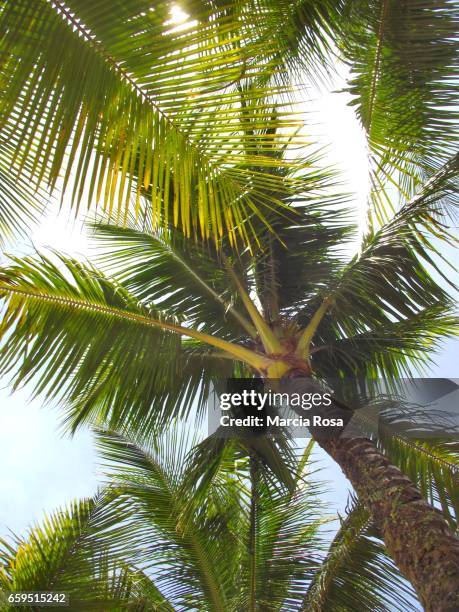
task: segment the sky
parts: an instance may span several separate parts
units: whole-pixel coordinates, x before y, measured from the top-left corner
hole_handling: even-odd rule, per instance
[[[3,455],[0,476],[0,536],[5,536],[11,530],[19,534],[24,533],[27,526],[41,518],[44,512],[49,512],[75,498],[93,495],[102,479],[92,441],[91,433],[84,429],[77,432],[73,438],[63,435],[59,422],[59,411],[43,405],[41,399],[31,399],[29,391],[23,389],[11,395],[7,380],[0,381],[0,446]],[[332,90],[310,90],[311,101],[304,107],[305,129],[312,139],[319,137],[323,143],[330,143],[326,160],[341,170],[346,189],[353,194],[353,202],[359,218],[363,221],[368,185],[368,172],[365,137],[352,109],[347,104],[350,98],[347,93],[339,92],[344,80],[337,80]],[[89,242],[80,218],[76,223],[67,209],[58,214],[56,205],[39,226],[31,232],[30,239],[10,246],[10,252],[17,254],[29,252],[33,248],[49,247],[72,254],[89,256]],[[324,498],[329,505],[329,511],[343,514],[347,499],[348,486],[338,467],[317,448],[315,455],[323,469],[320,478],[329,482]],[[436,367],[431,371],[432,376],[459,377],[459,341],[447,343],[438,357]]]

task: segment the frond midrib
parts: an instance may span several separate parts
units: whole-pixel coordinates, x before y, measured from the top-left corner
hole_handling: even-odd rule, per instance
[[[201,160],[210,167],[215,175],[224,175],[226,180],[234,185],[236,193],[242,193],[240,183],[219,164],[217,164],[212,160],[212,156],[207,154],[191,140],[185,131],[166,113],[161,108],[148,93],[141,88],[136,81],[108,52],[104,47],[101,41],[92,39],[89,34],[90,30],[80,23],[60,0],[50,0],[49,6],[55,9],[62,18],[63,22],[69,27],[75,28],[80,34],[83,39],[95,52],[99,56],[124,80],[125,80],[134,91],[141,99],[149,104],[153,110],[157,112],[160,116],[187,144],[190,148],[196,152]],[[249,186],[247,193],[249,193],[253,188]]]
[[[362,505],[356,505],[347,516],[340,529],[335,536],[332,542],[328,553],[320,568],[314,577],[306,593],[301,610],[304,612],[310,611],[319,612],[324,609],[328,591],[336,575],[337,569],[344,564],[349,553],[355,543],[368,527],[371,524],[372,520],[367,510]],[[358,520],[357,525],[352,526],[352,533],[346,531],[352,523],[352,517],[355,521],[356,516]]]
[[[198,284],[200,284],[213,299],[224,308],[225,312],[230,313],[234,318],[252,337],[256,337],[256,330],[246,318],[240,314],[232,304],[225,301],[201,276],[187,263],[185,259],[180,256],[180,253],[175,250],[171,244],[167,244],[166,247],[172,256],[179,264],[183,266],[188,273],[195,279]]]
[[[132,322],[152,328],[190,337],[231,355],[234,359],[247,363],[258,370],[270,366],[271,360],[267,357],[243,346],[203,332],[159,319],[153,319],[143,315],[122,310],[112,306],[107,306],[64,296],[51,295],[38,291],[32,291],[12,285],[0,283],[0,291],[18,295],[79,310],[108,315],[118,319]]]
[[[115,307],[99,304],[70,297],[48,294],[38,291],[32,291],[10,285],[0,284],[0,291],[4,291],[8,293],[20,295],[41,301],[49,302],[65,306],[79,310],[85,310],[110,315],[120,319],[133,321],[156,329],[160,325],[165,327],[169,325],[172,332],[172,325],[165,322],[157,322],[144,315],[134,313],[122,310]]]
[[[377,45],[375,55],[375,59],[369,97],[368,128],[369,135],[371,136],[372,126],[372,118],[377,92],[377,82],[379,74],[382,54],[383,39],[384,29],[391,0],[383,0],[383,5],[381,9],[381,18],[377,38]]]

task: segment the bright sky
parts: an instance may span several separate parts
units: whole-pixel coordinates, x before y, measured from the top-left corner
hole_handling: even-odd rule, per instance
[[[356,117],[354,110],[348,105],[352,99],[350,94],[343,91],[348,77],[348,67],[341,63],[332,87],[312,88],[308,91],[311,100],[304,104],[305,116],[305,125],[304,132],[325,147],[327,152],[325,163],[338,169],[343,180],[343,191],[348,191],[352,198],[352,202],[356,215],[356,222],[362,225],[366,216],[366,204],[369,191],[369,167],[365,134]]]
[[[0,392],[0,446],[2,450],[2,471],[0,475],[0,488],[3,500],[0,504],[0,535],[5,535],[8,527],[20,533],[33,521],[39,519],[44,511],[50,511],[73,498],[93,494],[100,480],[97,472],[95,455],[89,431],[81,431],[73,439],[63,438],[59,430],[58,412],[42,406],[40,399],[31,401],[27,392],[22,390],[11,397],[4,381]],[[356,207],[362,219],[368,186],[367,162],[364,136],[351,108],[347,106],[349,94],[316,90],[310,92],[311,102],[305,105],[305,132],[315,138],[319,136],[323,144],[330,143],[327,161],[342,170],[346,190],[354,194]],[[23,242],[12,246],[9,252],[22,253],[30,251],[32,243],[36,248],[49,247],[72,254],[88,255],[88,241],[80,220],[76,224],[67,210],[57,215],[57,206],[32,233],[30,243]],[[324,479],[334,483],[327,497],[333,510],[345,511],[347,485],[333,463],[322,455],[321,459],[325,467]],[[454,376],[451,348],[441,356],[437,375]],[[335,83],[335,90],[341,89],[344,81]],[[179,23],[180,15],[175,15],[175,23]]]

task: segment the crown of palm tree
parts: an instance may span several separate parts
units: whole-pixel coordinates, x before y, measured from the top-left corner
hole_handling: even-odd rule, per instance
[[[16,385],[32,381],[38,393],[65,401],[72,428],[87,420],[118,426],[126,422],[149,428],[173,416],[185,416],[196,397],[201,408],[213,378],[245,371],[280,375],[305,366],[324,379],[343,376],[384,377],[389,382],[432,358],[437,344],[457,329],[452,300],[427,272],[426,264],[436,265],[424,228],[431,219],[442,221],[457,204],[453,181],[458,169],[454,167],[429,184],[380,229],[367,235],[360,252],[347,262],[339,250],[353,229],[332,197],[319,198],[317,192],[328,180],[313,170],[296,180],[302,184],[292,202],[288,194],[279,194],[290,206],[280,218],[273,213],[274,234],[266,234],[265,248],[235,256],[224,239],[218,248],[185,237],[180,228],[154,229],[148,207],[143,219],[133,220],[130,228],[104,223],[95,224],[95,233],[103,245],[102,266],[111,270],[109,276],[92,266],[58,255],[58,261],[42,256],[17,259],[1,272],[0,291],[7,306],[2,331],[4,342],[0,352],[0,370],[13,373]]]
[[[430,361],[440,342],[458,329],[451,299],[433,275],[450,276],[438,262],[443,241],[452,242],[447,230],[448,216],[457,206],[457,145],[454,67],[457,23],[453,2],[375,0],[371,2],[188,1],[189,20],[176,16],[168,3],[144,1],[18,0],[1,3],[0,34],[2,93],[0,103],[0,229],[3,235],[25,227],[43,208],[33,189],[70,192],[73,204],[101,202],[106,216],[94,229],[104,249],[98,268],[58,254],[15,259],[0,272],[0,291],[5,314],[1,329],[0,372],[12,375],[15,386],[31,382],[36,392],[64,404],[70,428],[89,423],[141,433],[158,431],[171,418],[201,412],[214,379],[226,375],[282,376],[300,371],[326,380],[337,377],[385,378],[389,383]],[[288,104],[293,80],[321,78],[332,67],[334,53],[350,65],[349,89],[368,140],[371,168],[368,224],[359,253],[349,260],[342,249],[353,230],[343,210],[345,196],[330,191],[331,173],[318,169],[314,156],[298,157],[293,150],[304,145],[298,116]],[[407,442],[389,433],[378,441],[393,460],[414,477],[429,500],[440,504],[451,526],[457,516],[455,445]],[[140,571],[124,566],[115,571],[100,563],[85,567],[82,585],[91,571],[105,597],[144,582]],[[283,446],[264,440],[243,450],[262,459],[293,495],[294,484]],[[310,585],[307,604],[318,609],[336,586],[327,570],[347,547],[347,533],[338,536],[323,571]],[[96,502],[83,502],[54,524],[71,535]],[[230,445],[211,440],[200,450],[213,466],[202,482],[209,483]],[[208,583],[203,592],[217,607],[224,602],[226,586]],[[154,605],[166,606],[159,591],[144,578]],[[366,524],[360,508],[349,529]],[[249,579],[252,600],[265,594]],[[51,528],[36,537],[52,544]]]
[[[132,219],[130,228],[103,222],[94,223],[95,236],[101,241],[101,267],[110,270],[110,276],[92,266],[61,256],[17,259],[1,273],[1,293],[6,306],[0,364],[2,371],[13,376],[15,385],[33,383],[37,392],[66,406],[68,425],[73,429],[84,423],[120,428],[130,427],[139,432],[160,431],[171,419],[202,415],[212,384],[223,376],[251,375],[266,368],[293,371],[307,355],[314,375],[335,382],[337,377],[382,377],[390,382],[431,359],[439,342],[458,327],[450,297],[428,274],[419,257],[433,262],[426,237],[425,219],[441,218],[456,205],[453,181],[457,170],[452,167],[449,173],[442,174],[380,230],[368,235],[361,251],[348,262],[340,250],[353,229],[333,197],[317,197],[318,186],[326,186],[328,178],[312,170],[303,177],[301,192],[281,218],[274,216],[275,235],[267,234],[267,248],[254,254],[248,250],[236,257],[225,241],[218,248],[186,238],[179,229],[156,230],[146,207],[142,219]],[[458,506],[453,484],[457,470],[454,447],[426,443],[418,445],[390,434],[379,441],[397,465],[414,470],[413,460],[423,467],[415,479],[432,502],[440,503],[449,522]],[[289,489],[292,485],[290,470],[280,455],[277,442],[252,440],[246,444]],[[207,466],[217,465],[226,444],[209,445],[206,455]],[[436,457],[443,452],[450,455],[444,464]]]

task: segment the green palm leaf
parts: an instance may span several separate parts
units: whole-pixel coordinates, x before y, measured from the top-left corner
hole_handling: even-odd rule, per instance
[[[310,167],[302,173],[302,184],[292,197],[289,193],[283,196],[290,206],[281,216],[272,214],[269,217],[271,227],[275,235],[261,228],[264,248],[257,251],[253,259],[253,288],[257,293],[266,318],[274,322],[305,301],[311,293],[320,291],[329,277],[339,269],[341,256],[340,251],[352,237],[355,229],[350,218],[349,210],[342,206],[348,201],[345,196],[336,193],[336,176],[329,170],[315,170],[320,159],[313,154],[308,160]]]
[[[424,497],[433,505],[440,508],[452,529],[457,530],[459,513],[459,495],[458,491],[459,471],[458,445],[455,441],[435,440],[416,440],[396,435],[390,428],[380,427],[380,434],[378,443],[384,452],[415,484]]]
[[[180,411],[189,412],[193,399],[201,397],[198,407],[203,405],[213,372],[225,371],[227,361],[216,358],[208,347],[204,351],[199,343],[182,341],[178,332],[193,333],[176,325],[176,320],[138,302],[121,285],[111,282],[95,269],[70,259],[60,258],[57,263],[42,257],[24,259],[2,272],[1,295],[7,306],[2,326],[3,344],[0,353],[0,367],[4,374],[13,374],[16,386],[32,382],[36,393],[44,393],[48,398],[64,402],[67,407],[67,420],[73,429],[85,421],[128,424],[133,417],[139,427],[149,427]]]
[[[267,32],[270,38],[276,40],[276,50],[272,60],[283,69],[276,78],[282,78],[284,74],[288,80],[294,75],[302,84],[306,77],[313,82],[325,80],[334,69],[333,61],[335,53],[334,44],[337,32],[341,30],[341,25],[343,17],[344,0],[297,0],[293,2],[286,0],[255,0],[251,2],[240,2],[245,6],[258,30]]]
[[[125,228],[110,224],[96,224],[95,229],[95,236],[101,248],[100,264],[141,300],[161,303],[161,308],[172,315],[183,317],[190,324],[208,332],[232,339],[247,335],[256,336],[255,327],[242,315],[244,311],[229,274],[222,264],[218,253],[210,247],[203,249],[203,245],[187,239],[176,230],[171,233]]]
[[[457,62],[458,44],[456,35],[458,20],[454,2],[444,0],[440,2],[376,0],[371,2],[348,2],[344,10],[343,36],[340,41],[340,49],[351,70],[348,89],[354,97],[353,104],[367,133],[371,154],[372,211],[379,222],[385,221],[394,209],[390,195],[392,183],[396,185],[402,198],[412,196],[423,177],[433,175],[457,150]]]
[[[359,375],[373,379],[379,377],[389,380],[411,376],[414,371],[420,371],[434,360],[445,339],[457,336],[458,320],[453,310],[453,304],[440,302],[400,321],[393,322],[387,321],[381,324],[375,324],[371,331],[358,333],[348,337],[337,338],[336,332],[322,328],[319,334],[321,343],[312,352],[312,359],[317,369],[331,379],[336,378],[338,372],[344,372],[351,376]]]
[[[317,567],[321,539],[318,531],[322,521],[317,510],[318,485],[311,481],[306,466],[311,444],[295,465],[297,477],[293,491],[278,488],[271,478],[259,471],[256,481],[249,467],[256,460],[251,450],[242,450],[239,443],[225,443],[211,478],[206,480],[206,487],[201,487],[196,450],[186,443],[186,436],[176,431],[162,440],[138,441],[130,434],[125,438],[103,432],[99,435],[99,445],[103,456],[109,463],[112,484],[123,495],[127,495],[139,512],[136,519],[138,528],[145,524],[146,534],[154,527],[159,536],[141,535],[141,542],[155,541],[155,548],[147,547],[145,561],[158,576],[156,583],[165,588],[171,601],[183,593],[177,582],[186,584],[187,605],[207,609],[218,609],[214,593],[222,593],[228,610],[250,609],[250,601],[259,609],[279,610],[295,608],[308,581]],[[171,540],[178,546],[172,556],[169,551]],[[205,559],[212,560],[213,574]],[[206,599],[198,599],[201,589]],[[190,474],[189,465],[195,468]]]
[[[273,85],[246,88],[242,103],[240,82],[272,77],[277,49],[268,34],[271,21],[268,8],[265,27],[259,31],[251,25],[248,12],[236,4],[215,8],[193,6],[195,18],[181,28],[170,25],[168,7],[159,3],[154,7],[142,0],[118,3],[116,12],[109,0],[92,7],[85,1],[73,0],[69,2],[24,1],[4,2],[0,18],[3,57],[2,76],[6,86],[0,110],[0,123],[3,134],[15,149],[16,158],[22,170],[28,162],[31,175],[38,184],[44,179],[53,189],[62,170],[64,190],[69,186],[73,169],[72,200],[103,201],[105,209],[122,220],[134,193],[137,209],[142,192],[150,193],[154,220],[181,224],[186,235],[199,232],[204,238],[221,236],[227,231],[234,241],[237,235],[246,241],[253,240],[253,231],[246,219],[252,215],[264,219],[266,211],[281,204],[272,193],[287,182],[274,171],[279,167],[301,168],[295,160],[282,161],[270,155],[271,150],[287,142],[289,135],[300,123],[292,112],[276,113],[283,88]],[[267,180],[273,188],[270,199],[264,195]],[[279,131],[265,129],[274,122]]]
[[[327,348],[327,355],[317,356],[318,364],[331,356],[338,336],[344,343],[336,345],[337,362],[343,357],[352,365],[352,360],[363,366],[361,357],[371,350],[375,358],[374,363],[378,370],[370,363],[364,372],[372,377],[377,372],[387,377],[410,372],[407,357],[430,357],[426,349],[433,350],[441,338],[457,333],[457,320],[454,314],[454,304],[447,291],[437,283],[429,271],[431,267],[445,277],[438,262],[437,247],[430,243],[425,224],[442,224],[447,214],[454,215],[457,207],[457,199],[454,195],[454,187],[457,176],[457,160],[441,173],[384,225],[378,230],[367,235],[360,253],[332,279],[322,301],[312,301],[300,316],[300,321],[307,321],[316,316],[311,332],[317,331],[316,348]],[[414,348],[413,344],[415,331],[422,332],[426,339]],[[404,369],[399,371],[395,362],[385,350],[392,346],[395,350],[392,355]],[[448,235],[443,234],[444,240],[448,241]]]
[[[114,537],[120,544],[126,535],[116,506],[110,503],[110,496],[102,493],[94,498],[75,502],[45,518],[41,524],[32,528],[26,538],[15,538],[13,543],[1,540],[0,571],[0,585],[4,591],[40,591],[63,592],[68,594],[71,608],[77,610],[121,610],[130,599],[137,597],[133,571],[121,563],[121,556],[114,557],[109,554],[108,544]]]
[[[0,245],[4,245],[5,241],[13,237],[24,236],[29,225],[37,221],[44,209],[45,203],[45,195],[42,190],[38,191],[34,190],[27,180],[18,173],[13,163],[13,153],[8,145],[2,143],[0,147]]]
[[[326,558],[322,564],[308,590],[301,609],[316,612],[328,610],[345,611],[354,609],[356,601],[361,610],[382,612],[390,609],[404,611],[412,610],[416,599],[415,593],[400,575],[398,570],[386,554],[382,543],[378,538],[367,510],[359,502],[354,501],[333,540]]]
[[[98,436],[98,447],[105,464],[110,467],[110,484],[116,489],[119,499],[125,500],[135,515],[134,523],[137,534],[131,539],[130,550],[140,550],[139,562],[155,575],[155,582],[161,590],[178,609],[194,608],[226,611],[233,573],[237,572],[237,541],[232,530],[228,530],[228,522],[237,525],[239,514],[237,502],[231,495],[231,488],[208,492],[204,501],[193,513],[188,512],[192,491],[182,486],[182,482],[186,455],[190,448],[191,441],[186,434],[176,429],[159,439],[150,437],[142,438],[130,435],[126,438],[112,432],[100,432]]]
[[[320,554],[323,549],[324,543],[320,528],[327,518],[318,519],[316,496],[320,490],[312,478],[313,466],[308,462],[313,443],[310,443],[297,461],[294,469],[295,479],[295,486],[288,492],[272,489],[262,475],[259,464],[252,458],[251,473],[251,484],[247,532],[241,592],[238,598],[238,605],[241,609],[254,610],[297,610],[306,588],[320,564]]]

